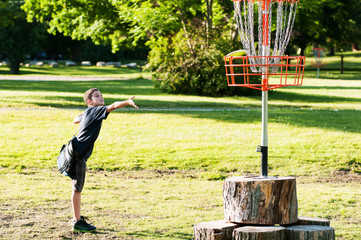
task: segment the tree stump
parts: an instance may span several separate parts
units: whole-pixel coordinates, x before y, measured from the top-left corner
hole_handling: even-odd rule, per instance
[[[233,233],[233,240],[284,240],[285,227],[269,226],[246,226],[244,227],[236,228]]]
[[[335,240],[335,233],[333,228],[328,226],[310,225],[294,225],[296,226],[286,227],[285,233],[286,239],[287,240]]]
[[[194,240],[232,240],[232,233],[234,229],[241,226],[240,224],[228,223],[226,221],[222,220],[217,220],[219,221],[214,221],[199,223],[194,226]]]
[[[299,216],[298,218],[298,222],[297,220],[296,225],[315,225],[326,226],[330,226],[330,220],[322,218],[313,217],[309,217]]]
[[[231,222],[249,224],[272,225],[278,224],[285,225],[297,222],[298,218],[298,206],[296,190],[296,179],[293,177],[243,177],[233,177],[229,178],[224,181],[223,190],[224,208],[225,220]]]

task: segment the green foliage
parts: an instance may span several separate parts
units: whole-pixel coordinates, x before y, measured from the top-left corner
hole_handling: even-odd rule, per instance
[[[243,88],[229,88],[226,80],[224,62],[224,56],[236,47],[240,47],[239,44],[234,42],[226,32],[232,31],[227,16],[218,1],[214,1],[214,3],[206,6],[202,3],[197,5],[193,4],[191,8],[188,8],[183,5],[177,9],[173,15],[178,18],[177,29],[175,29],[175,33],[171,35],[168,34],[156,33],[148,42],[150,49],[148,69],[154,73],[153,78],[156,88],[168,93],[189,94],[211,96],[237,95],[247,95],[256,91]],[[171,8],[172,4],[168,4],[168,12]]]
[[[4,27],[12,24],[14,19],[24,17],[24,14],[20,12],[19,11],[19,2],[17,1],[2,0],[0,3],[0,26],[4,26]]]
[[[9,62],[10,73],[15,74],[19,74],[20,63],[26,59],[26,56],[36,50],[37,44],[45,30],[42,25],[38,24],[34,24],[26,22],[25,18],[25,14],[20,8],[22,3],[19,1],[11,1],[8,3],[0,3],[0,11],[7,13],[1,17],[5,19],[2,27],[0,24],[0,53],[4,54],[7,58]]]
[[[58,32],[78,40],[90,38],[97,44],[111,44],[114,53],[124,46],[137,46],[146,44],[153,50],[149,57],[150,63],[150,69],[155,71],[155,86],[167,92],[220,96],[226,94],[248,94],[254,90],[239,88],[226,91],[223,62],[223,56],[236,47],[240,48],[232,16],[234,12],[231,1],[219,0],[207,1],[177,0],[171,1],[149,0],[123,0],[113,1],[103,0],[95,1],[91,0],[73,1],[41,0],[25,0],[24,8],[30,21],[36,19],[49,25],[49,30],[52,34]],[[325,44],[332,49],[345,43],[356,43],[360,37],[360,16],[357,11],[360,4],[359,0],[338,1],[334,0],[308,0],[299,3],[292,44],[304,50],[308,45],[317,44]]]
[[[248,89],[228,88],[226,82],[223,58],[236,45],[230,40],[226,41],[224,32],[229,31],[230,27],[231,12],[226,13],[219,1],[214,1],[212,5],[205,6],[205,2],[196,2],[191,0],[161,1],[136,0],[130,1],[99,1],[95,2],[89,0],[63,3],[53,0],[26,0],[24,8],[28,15],[28,20],[36,19],[49,24],[49,31],[53,33],[59,32],[74,39],[83,39],[90,38],[97,44],[112,43],[113,52],[119,50],[122,45],[136,45],[146,42],[152,51],[149,57],[151,70],[155,70],[155,83],[156,87],[166,92],[170,92],[216,96],[240,94],[244,94],[253,91]]]
[[[111,1],[105,0],[93,1],[89,0],[79,1],[36,0],[26,0],[23,9],[27,12],[28,21],[32,21],[35,19],[41,22],[47,23],[49,26],[48,32],[55,34],[58,32],[77,40],[83,40],[90,38],[96,44],[112,44],[114,52],[120,48],[122,44],[130,43],[133,40],[126,37],[129,31],[131,33],[131,27],[129,19],[132,16],[133,10],[132,11],[133,1]]]
[[[232,46],[227,40],[220,40],[208,46],[206,40],[200,36],[195,34],[191,37],[193,46],[189,47],[189,39],[185,38],[186,33],[181,30],[174,38],[170,39],[162,37],[156,40],[153,38],[150,44],[152,50],[149,55],[149,63],[148,67],[153,73],[153,77],[156,88],[168,93],[175,93],[212,96],[237,95],[248,95],[257,91],[255,90],[236,87],[228,87],[225,72],[224,61],[224,57]],[[257,81],[257,77],[252,80]]]
[[[297,15],[293,32],[293,36],[290,43],[296,45],[304,50],[308,46],[320,46],[327,47],[332,54],[334,50],[342,49],[344,45],[360,44],[361,30],[361,15],[360,13],[361,1],[357,0],[345,0],[341,1],[335,0],[309,0],[305,1],[301,1],[298,5]]]

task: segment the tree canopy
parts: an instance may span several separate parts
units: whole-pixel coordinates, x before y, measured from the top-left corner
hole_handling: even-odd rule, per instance
[[[149,46],[151,50],[149,54],[149,67],[155,74],[155,78],[165,80],[156,82],[156,86],[170,92],[180,88],[182,93],[212,94],[219,95],[225,91],[226,86],[217,79],[221,75],[222,61],[224,55],[234,50],[242,48],[233,17],[233,2],[228,0],[105,0],[25,0],[23,8],[27,14],[28,22],[39,21],[47,25],[50,33],[54,34],[59,33],[77,40],[91,39],[95,44],[110,44],[114,53],[125,46],[136,46],[145,44]],[[325,46],[332,50],[351,44],[357,49],[361,33],[361,0],[300,0],[298,6],[296,20],[290,44],[304,51],[307,46]]]
[[[149,41],[154,37],[174,36],[179,31],[184,29],[184,25],[190,22],[195,25],[204,25],[206,31],[213,28],[223,21],[232,24],[233,7],[231,0],[204,0],[200,1],[186,0],[102,0],[95,1],[88,0],[26,0],[23,8],[27,13],[29,22],[35,19],[49,24],[49,32],[53,33],[58,32],[77,40],[91,38],[95,44],[111,44],[114,52],[118,50],[122,45],[134,46],[140,42]],[[296,19],[295,32],[292,43],[304,48],[306,44],[325,44],[337,46],[344,44],[358,44],[361,34],[361,1],[357,0],[301,0],[298,5],[298,15]]]
[[[30,54],[32,52],[36,50],[37,43],[41,38],[40,36],[45,32],[45,28],[43,28],[40,24],[32,23],[28,23],[26,20],[26,16],[25,12],[20,9],[22,2],[20,1],[2,0],[0,3],[0,53],[6,55],[9,62],[10,72],[14,74],[19,74],[20,63],[26,59],[26,55]]]
[[[294,29],[294,35],[291,40],[291,44],[295,44],[303,49],[308,45],[321,45],[328,48],[332,52],[335,48],[340,49],[347,45],[348,46],[353,45],[356,49],[361,37],[361,1],[357,0],[301,0],[298,5],[298,12],[296,17],[296,21]]]
[[[203,1],[199,2],[191,0],[156,1],[152,0],[100,0],[96,1],[86,0],[59,1],[55,0],[26,0],[23,9],[27,12],[29,21],[36,19],[41,22],[46,22],[49,26],[49,32],[53,33],[59,32],[74,39],[82,39],[91,38],[96,44],[111,44],[114,51],[118,50],[122,44],[135,45],[140,41],[150,40],[154,36],[174,36],[180,29],[184,29],[184,24],[193,19],[195,24],[202,24],[206,8]],[[213,20],[220,20],[221,16]]]

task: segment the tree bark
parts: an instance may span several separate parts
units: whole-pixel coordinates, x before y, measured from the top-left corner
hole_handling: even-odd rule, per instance
[[[232,240],[232,234],[234,229],[241,226],[242,225],[231,223],[227,223],[226,221],[222,220],[217,220],[219,221],[214,221],[199,223],[194,226],[194,240]]]
[[[296,190],[296,179],[293,177],[233,177],[225,180],[223,188],[224,209],[225,219],[227,221],[238,223],[265,225],[274,225],[276,224],[285,225],[294,223],[298,221],[298,206]]]
[[[20,62],[14,61],[9,61],[9,64],[10,74],[16,74],[16,75],[20,73]]]
[[[296,226],[286,227],[285,234],[287,240],[335,240],[335,233],[333,228],[328,226],[306,225],[294,225]]]
[[[284,240],[285,231],[285,227],[269,226],[248,226],[244,227],[236,228],[233,233],[233,240],[260,240],[258,239],[267,240]]]

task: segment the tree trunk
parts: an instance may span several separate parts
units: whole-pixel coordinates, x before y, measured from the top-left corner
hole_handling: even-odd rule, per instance
[[[333,228],[328,226],[306,225],[295,225],[297,226],[286,227],[285,234],[287,240],[335,240],[335,233]]]
[[[296,224],[297,225],[315,225],[326,226],[330,226],[330,220],[322,218],[312,217],[308,217],[301,216],[297,218],[299,219],[298,220]]]
[[[209,43],[209,35],[212,28],[213,10],[213,0],[206,0],[207,9],[207,13],[206,18],[207,18],[206,25],[206,30],[207,42],[207,46]]]
[[[234,229],[241,226],[242,225],[232,223],[228,223],[223,220],[219,220],[217,221],[205,222],[196,224],[194,227],[194,240],[232,240],[232,233]]]
[[[10,74],[19,74],[20,72],[20,63],[15,61],[9,61]]]
[[[238,223],[250,224],[269,225],[281,224],[282,225],[291,224],[298,221],[298,205],[296,191],[296,179],[293,177],[233,177],[225,180],[223,188],[224,209],[225,219],[227,221]]]
[[[285,231],[285,227],[269,226],[258,227],[256,226],[248,226],[244,227],[236,228],[233,233],[233,240],[260,240],[258,239],[267,240],[284,240]]]

